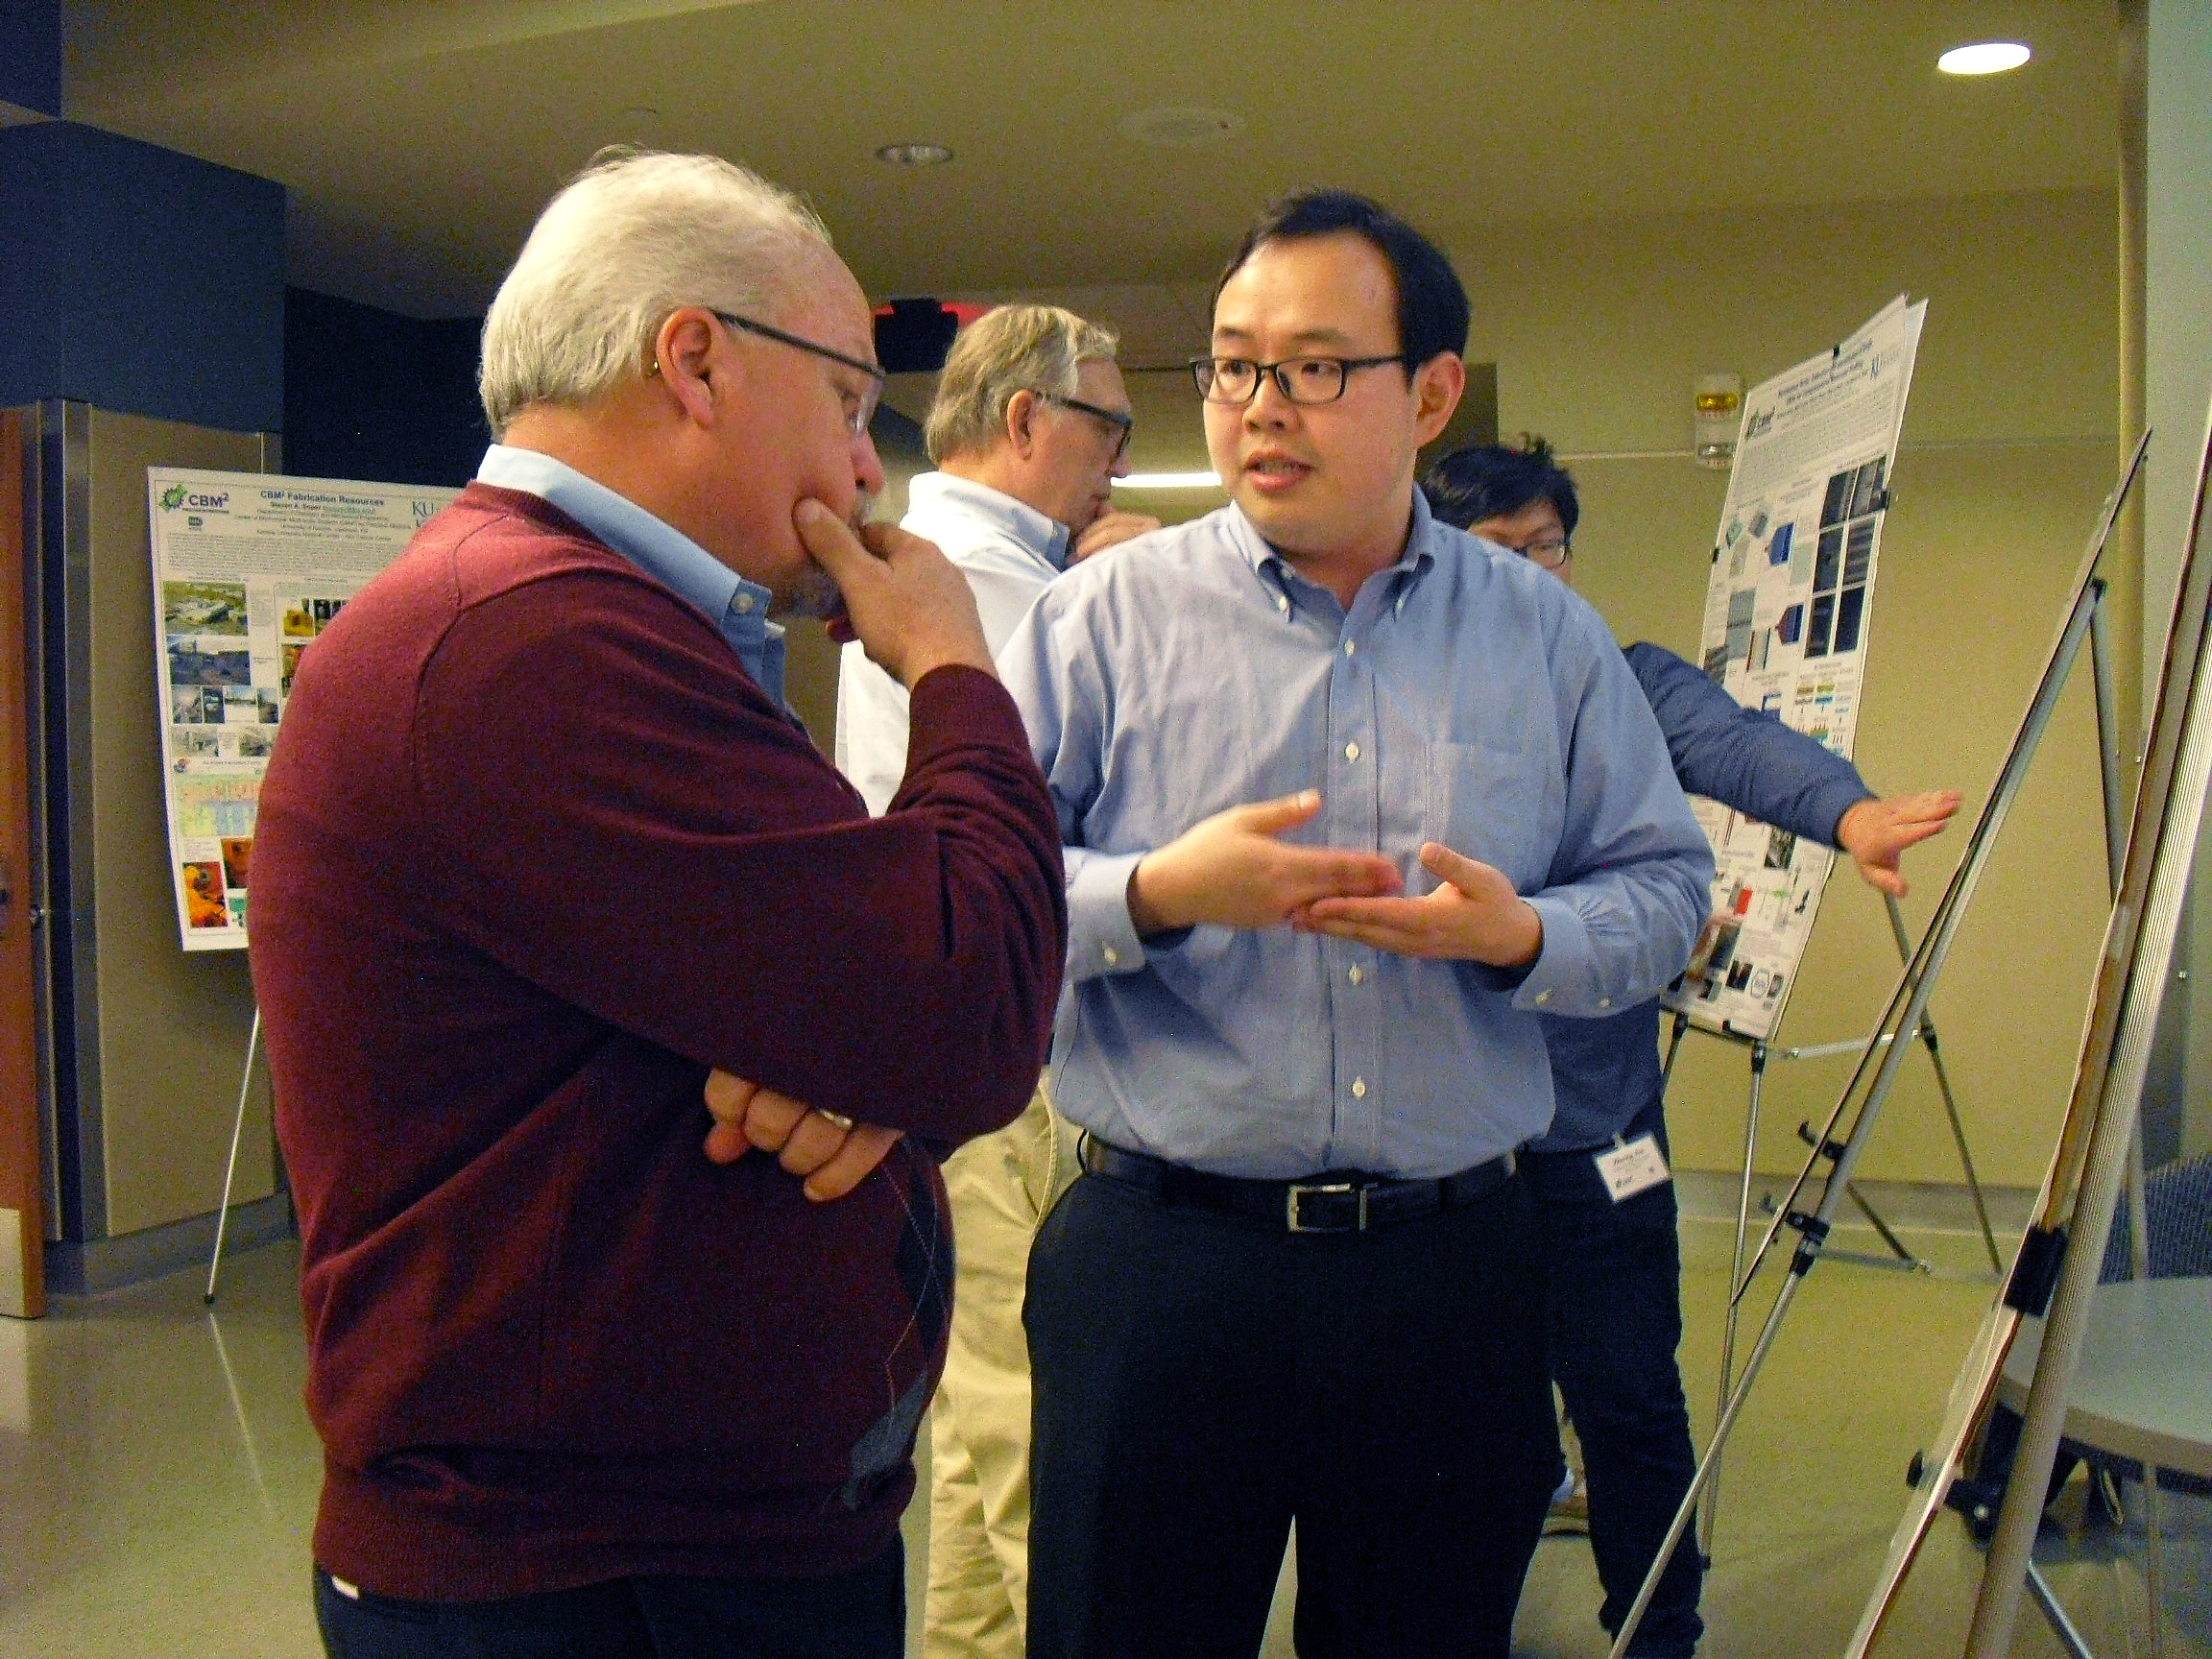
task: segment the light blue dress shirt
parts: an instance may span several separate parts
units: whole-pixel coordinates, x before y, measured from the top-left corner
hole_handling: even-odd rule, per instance
[[[1643,692],[1599,616],[1555,577],[1433,520],[1416,493],[1406,554],[1364,583],[1349,612],[1285,564],[1234,506],[1081,565],[1045,589],[998,659],[1055,799],[1066,847],[1071,930],[1069,973],[1053,1049],[1055,1105],[1107,1142],[1207,1171],[1280,1180],[1342,1168],[1420,1179],[1455,1172],[1523,1144],[1549,1125],[1553,1094],[1537,1011],[1599,1017],[1652,995],[1682,969],[1706,908],[1712,862]],[[1218,810],[1309,788],[1322,791],[1322,812],[1286,840],[1382,852],[1398,862],[1411,895],[1434,890],[1417,853],[1431,839],[1502,869],[1542,918],[1544,949],[1527,974],[1402,957],[1328,936],[1203,926],[1140,944],[1127,912],[1126,884],[1139,858]]]
[[[913,477],[908,486],[908,508],[901,527],[932,541],[966,577],[976,603],[987,644],[996,653],[1040,589],[1066,566],[1070,540],[1068,527],[1016,498],[979,483],[937,470]],[[842,647],[834,744],[834,762],[860,792],[873,814],[882,815],[904,778],[909,747],[909,694],[900,684],[868,659],[859,641]]]
[[[476,477],[486,484],[535,494],[567,516],[607,545],[712,619],[751,677],[789,714],[784,696],[785,648],[783,628],[767,620],[772,595],[766,588],[744,579],[685,535],[636,503],[548,455],[495,444],[489,448]]]

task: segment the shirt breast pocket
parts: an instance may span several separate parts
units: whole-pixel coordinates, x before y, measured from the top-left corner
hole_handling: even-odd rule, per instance
[[[1517,891],[1527,894],[1544,887],[1564,821],[1564,787],[1556,769],[1539,753],[1474,743],[1434,742],[1429,745],[1424,837],[1506,873]]]

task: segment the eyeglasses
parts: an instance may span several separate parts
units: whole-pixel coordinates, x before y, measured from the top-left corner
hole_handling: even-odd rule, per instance
[[[1355,358],[1302,356],[1268,364],[1237,357],[1199,356],[1188,363],[1202,399],[1228,405],[1246,405],[1256,397],[1263,376],[1271,375],[1283,396],[1290,402],[1303,405],[1326,404],[1342,397],[1351,371],[1405,362],[1404,353]]]
[[[1090,416],[1113,428],[1117,439],[1112,460],[1118,462],[1126,452],[1133,431],[1134,421],[1132,415],[1099,406],[1077,398],[1033,388],[1035,396],[1047,402]]]
[[[1556,569],[1564,565],[1573,556],[1569,539],[1563,536],[1547,536],[1536,539],[1514,550],[1545,569]]]
[[[835,362],[868,377],[868,391],[857,394],[847,391],[841,395],[847,399],[846,421],[851,436],[857,439],[866,435],[885,385],[886,372],[878,366],[750,318],[716,310],[713,314],[729,326],[741,329]]]

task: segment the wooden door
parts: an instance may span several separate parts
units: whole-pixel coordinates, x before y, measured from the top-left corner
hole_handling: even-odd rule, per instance
[[[0,410],[0,1314],[34,1318],[43,1313],[41,1169],[38,1119],[31,872],[25,583],[23,432],[19,415]]]

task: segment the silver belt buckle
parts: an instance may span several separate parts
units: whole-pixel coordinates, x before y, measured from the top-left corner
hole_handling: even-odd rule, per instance
[[[1292,1183],[1286,1189],[1286,1229],[1292,1233],[1334,1233],[1345,1231],[1366,1231],[1368,1221],[1368,1187],[1348,1182],[1328,1183]],[[1306,1194],[1339,1194],[1356,1192],[1358,1196],[1357,1220],[1352,1226],[1307,1226],[1301,1222],[1300,1198]]]

